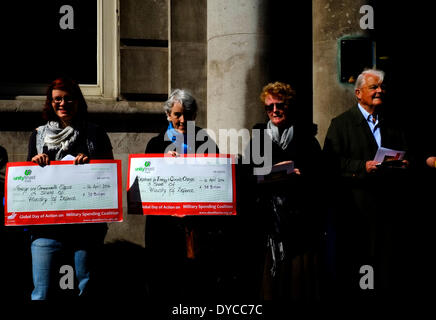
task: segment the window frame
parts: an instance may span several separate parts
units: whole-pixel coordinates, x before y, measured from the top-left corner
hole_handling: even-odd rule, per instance
[[[92,99],[96,99],[103,98],[113,100],[118,99],[120,94],[119,90],[120,86],[119,65],[120,65],[119,56],[119,0],[97,0],[97,17],[96,21],[97,25],[97,84],[81,84],[80,87],[85,97]],[[40,100],[42,95],[17,95],[16,100]],[[13,86],[10,88],[13,90]]]
[[[81,85],[82,92],[85,96],[94,97],[111,98],[115,99],[119,97],[119,37],[118,23],[119,17],[119,7],[118,0],[97,0],[98,9],[97,10],[97,85],[89,85],[85,84]]]

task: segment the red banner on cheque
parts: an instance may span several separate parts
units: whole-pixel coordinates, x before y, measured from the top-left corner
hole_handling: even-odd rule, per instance
[[[122,221],[121,160],[92,160],[89,164],[74,165],[72,161],[53,161],[48,165],[43,167],[31,162],[22,162],[8,163],[6,171],[5,198],[5,226],[27,225],[90,223]]]
[[[129,208],[129,212],[140,212],[145,215],[173,215],[177,216],[192,215],[236,215],[236,209],[235,170],[234,157],[230,155],[217,154],[199,155],[184,155],[177,157],[170,157],[165,154],[136,154],[129,156],[129,164],[127,185]]]

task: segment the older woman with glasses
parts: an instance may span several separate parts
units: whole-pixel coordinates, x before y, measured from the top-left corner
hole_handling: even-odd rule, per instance
[[[87,121],[87,105],[79,86],[76,81],[66,78],[58,78],[48,86],[45,104],[43,110],[43,117],[48,123],[39,127],[31,134],[27,160],[34,162],[42,166],[50,165],[50,161],[61,160],[68,155],[73,156],[75,164],[87,163],[91,159],[113,159],[112,148],[109,138],[104,130],[100,127]],[[54,290],[60,285],[54,276],[59,275],[61,264],[60,258],[67,253],[71,253],[80,296],[86,295],[92,277],[90,260],[96,248],[103,242],[107,229],[106,223],[93,223],[91,224],[54,225],[39,225],[30,227],[31,239],[32,267],[34,288],[31,295],[32,300],[46,300],[53,297]]]
[[[303,298],[309,288],[305,287],[309,280],[305,270],[298,273],[291,270],[298,270],[298,265],[307,259],[306,255],[309,250],[313,250],[319,221],[314,218],[313,201],[309,198],[313,193],[313,185],[317,176],[317,161],[320,161],[321,149],[319,144],[314,135],[314,125],[302,123],[298,116],[295,90],[288,84],[280,82],[273,82],[263,87],[260,98],[267,116],[267,122],[256,124],[252,130],[259,130],[261,135],[254,135],[250,143],[250,150],[260,149],[260,153],[266,158],[265,162],[271,164],[274,170],[281,166],[286,167],[282,175],[275,173],[265,178],[251,190],[250,197],[245,203],[250,207],[251,221],[259,219],[256,225],[263,240],[263,247],[256,250],[266,254],[258,262],[264,265],[263,270],[262,292],[265,299],[284,299]],[[257,184],[253,181],[252,186]]]
[[[146,245],[153,254],[154,275],[151,281],[151,295],[156,298],[175,300],[186,299],[210,298],[217,280],[216,273],[217,264],[212,262],[218,257],[211,255],[216,249],[211,243],[217,243],[216,236],[220,231],[221,217],[192,216],[178,217],[176,210],[173,216],[148,216],[146,223]],[[219,153],[218,148],[211,138],[200,128],[195,126],[194,122],[198,109],[196,100],[191,93],[183,89],[174,89],[170,95],[163,108],[168,121],[167,128],[148,142],[145,153],[155,153],[170,154],[175,157],[184,154],[207,153]],[[196,141],[197,135],[201,135],[201,141]],[[205,144],[209,147],[204,148]]]

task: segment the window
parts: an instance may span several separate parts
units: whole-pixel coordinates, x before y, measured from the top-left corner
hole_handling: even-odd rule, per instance
[[[27,96],[44,95],[47,84],[57,77],[63,75],[68,75],[79,81],[85,95],[114,98],[118,96],[117,13],[117,0],[47,0],[45,1],[5,2],[0,13],[0,33],[3,43],[0,62],[0,96]]]

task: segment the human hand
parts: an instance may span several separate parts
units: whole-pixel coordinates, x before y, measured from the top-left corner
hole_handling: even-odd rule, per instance
[[[292,160],[286,160],[288,161],[283,161],[273,165],[273,167],[283,165],[289,164],[293,162]],[[292,172],[289,173],[291,174],[295,174],[300,175],[301,173],[299,169],[298,168],[294,168]]]
[[[368,161],[366,161],[365,166],[366,172],[370,173],[376,171],[378,169],[377,164],[379,164],[379,162],[372,160]]]
[[[289,161],[284,161],[274,164],[273,167],[276,166],[288,164],[292,163],[292,160],[287,160]]]
[[[432,157],[428,157],[426,160],[427,167],[428,166],[432,168],[436,168],[436,157],[434,156],[430,156]]]
[[[178,157],[179,155],[180,154],[175,151],[168,151],[167,153],[174,157]]]
[[[43,154],[38,154],[34,156],[31,160],[32,162],[36,163],[41,166],[44,166],[49,164],[49,158],[47,154],[41,153]]]
[[[75,157],[74,162],[74,164],[81,164],[88,163],[89,161],[89,157],[86,155],[82,153],[80,153]]]

